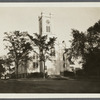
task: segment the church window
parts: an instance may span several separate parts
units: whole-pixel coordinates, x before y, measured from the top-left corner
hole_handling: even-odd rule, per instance
[[[53,48],[55,47],[51,48],[51,53],[50,54],[51,56],[55,56],[55,48]]]
[[[33,59],[35,59],[35,55],[33,55]]]
[[[50,26],[46,26],[46,32],[50,32]]]
[[[36,54],[35,54],[32,56],[34,57],[32,58],[37,60],[38,59],[38,55]]]
[[[33,62],[33,68],[38,68],[38,62]]]
[[[36,59],[38,59],[38,55],[36,55]]]
[[[33,62],[33,68],[35,68],[35,62]]]

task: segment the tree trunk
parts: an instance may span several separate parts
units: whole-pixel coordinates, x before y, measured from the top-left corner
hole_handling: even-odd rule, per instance
[[[46,78],[45,75],[45,60],[44,63],[44,73],[42,74],[44,74],[43,78],[45,79]]]
[[[16,61],[16,70],[15,68],[16,72],[16,77],[18,80],[18,61]]]
[[[25,74],[24,78],[28,77],[27,76],[27,59],[25,59]]]
[[[18,67],[16,67],[16,77],[18,80]]]

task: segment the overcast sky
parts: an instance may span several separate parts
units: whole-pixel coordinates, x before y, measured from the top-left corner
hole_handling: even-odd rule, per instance
[[[38,16],[40,16],[41,12],[45,12],[46,14],[51,13],[53,14],[53,19],[52,17],[53,22],[53,26],[54,28],[53,33],[57,36],[59,41],[61,42],[61,41],[65,40],[66,42],[67,47],[71,46],[70,45],[69,41],[71,38],[71,29],[77,29],[81,31],[86,31],[87,28],[91,26],[100,19],[100,10],[99,6],[98,8],[88,7],[90,8],[82,7],[84,8],[80,7],[76,8],[72,7],[45,7],[47,8],[41,7],[0,7],[0,55],[2,55],[6,53],[4,50],[3,40],[4,34],[3,36],[4,32],[14,31],[16,30],[23,31],[27,31],[31,34],[36,32],[37,34],[39,31]]]

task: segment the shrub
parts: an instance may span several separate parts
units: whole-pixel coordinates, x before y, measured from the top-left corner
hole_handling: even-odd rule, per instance
[[[12,79],[16,79],[16,77],[15,73],[12,73],[10,78]]]
[[[74,73],[73,72],[65,71],[64,72],[64,76],[74,76]]]
[[[81,70],[76,70],[76,75],[81,76],[83,76],[83,70],[79,69]]]
[[[36,73],[31,73],[27,75],[27,78],[43,78],[43,73],[35,72]]]

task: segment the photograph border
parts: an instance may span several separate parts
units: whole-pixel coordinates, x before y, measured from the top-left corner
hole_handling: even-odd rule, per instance
[[[12,93],[10,94],[0,94],[0,99],[2,100],[6,99],[5,100],[13,99],[14,100],[22,100],[24,98],[27,100],[31,100],[31,99],[33,100],[33,98],[36,100],[36,99],[38,100],[42,99],[45,100],[43,99],[49,100],[51,99],[58,100],[58,98],[61,100],[66,100],[64,99],[69,100],[69,99],[73,100],[72,99],[76,100],[80,100],[78,99],[83,100],[83,99],[87,100],[88,97],[88,100],[90,100],[91,97],[92,99],[93,100],[99,100],[100,96],[99,92],[98,94],[96,93],[92,94],[88,93],[90,94],[83,94],[85,93],[80,94],[76,93],[78,94],[74,93],[75,94],[69,93],[65,93],[61,94],[63,93],[57,94],[52,93],[54,94],[37,94],[36,93],[34,94],[28,94],[30,93],[26,94],[27,93],[21,94],[18,93],[14,94],[16,93]],[[76,1],[69,1],[73,3],[62,3],[60,2],[63,2],[60,0],[58,4],[58,2],[57,0],[57,6],[55,7],[59,7],[59,4],[61,7],[61,4],[62,4],[63,7],[67,5],[69,7],[73,7],[72,5],[74,5],[74,7],[96,7],[100,7],[100,2],[97,1],[97,2],[94,0],[86,0],[87,2],[87,4],[84,0],[84,2],[81,0],[82,1],[80,2],[82,3],[77,3],[75,2],[79,2],[80,0]],[[0,0],[0,7],[6,7],[8,5],[11,7],[21,7],[23,5],[25,7],[30,7],[28,6],[32,7],[32,4],[37,4],[34,6],[39,5],[41,5],[41,1],[35,0],[37,1],[34,1],[32,0],[27,3],[20,3],[21,2],[27,2],[27,0],[17,1],[14,0],[14,2],[19,2],[19,3],[12,3],[12,0],[8,2],[8,1],[9,0],[3,1],[7,3],[2,3],[1,4],[2,0]],[[42,4],[46,2],[47,3],[48,5],[47,5],[44,7],[49,7],[47,6],[50,5],[50,7],[52,3],[53,4],[52,7],[54,7],[56,3],[56,2],[53,2],[50,0],[50,3],[48,3],[47,2],[46,0],[44,0]],[[39,2],[37,3],[33,3],[34,2]],[[32,2],[32,3],[28,3],[31,2]],[[48,96],[48,95],[49,95],[49,99]],[[49,0],[48,1],[49,2]],[[65,0],[64,1],[65,2]]]
[[[0,0],[0,2],[100,2],[100,0]]]

